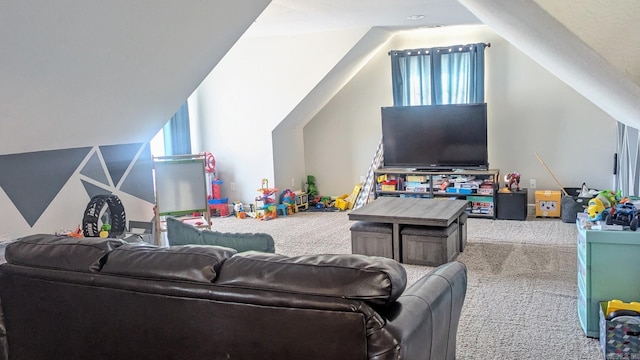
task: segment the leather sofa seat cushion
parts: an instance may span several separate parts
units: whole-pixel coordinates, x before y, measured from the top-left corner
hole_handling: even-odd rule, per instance
[[[200,230],[173,217],[167,217],[167,235],[170,246],[191,244],[221,246],[232,248],[239,252],[250,251],[258,251],[271,253],[275,253],[275,244],[271,235],[264,233],[233,233],[204,230]]]
[[[36,234],[21,238],[7,246],[5,250],[5,257],[8,263],[19,265],[62,270],[85,272],[96,272],[100,270],[110,252],[126,243],[125,241],[117,239],[89,238],[77,238],[44,234]]]
[[[237,253],[224,263],[215,284],[219,285],[316,295],[363,300],[375,305],[385,305],[393,302],[403,293],[407,282],[406,271],[399,263],[391,259],[353,254],[327,255],[313,255],[290,257],[282,255],[253,252]]]
[[[189,245],[170,247],[161,247],[139,242],[121,246],[110,253],[107,261],[103,267],[101,273],[167,280],[192,281],[192,282],[211,283],[216,277],[222,262],[236,254],[235,249],[215,246]]]

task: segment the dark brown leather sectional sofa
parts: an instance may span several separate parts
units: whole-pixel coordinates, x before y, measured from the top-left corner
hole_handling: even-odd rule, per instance
[[[402,265],[390,259],[357,255],[312,255],[296,257],[254,252],[237,253],[232,249],[217,246],[193,245],[164,248],[144,243],[127,243],[121,240],[62,238],[50,235],[33,235],[15,241],[6,247],[6,263],[0,266],[0,298],[3,316],[0,329],[2,353],[8,359],[267,359],[454,359],[458,323],[467,287],[466,268],[462,263],[454,262],[442,265],[406,289],[406,273]]]

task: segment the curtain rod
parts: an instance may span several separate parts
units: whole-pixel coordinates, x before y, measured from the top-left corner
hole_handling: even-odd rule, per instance
[[[474,45],[472,44],[467,44],[465,45],[455,45],[440,47],[436,47],[433,49],[444,49],[452,47],[463,47],[471,45]],[[409,50],[413,51],[416,50],[420,50],[418,49],[406,49],[404,50],[392,50],[388,52],[388,55],[391,55],[392,52],[397,51],[405,51]],[[491,43],[480,43],[485,45],[485,48],[487,48],[491,47]]]

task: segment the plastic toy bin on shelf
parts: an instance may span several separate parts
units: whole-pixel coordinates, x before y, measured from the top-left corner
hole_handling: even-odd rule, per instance
[[[384,191],[395,191],[397,186],[397,180],[388,180],[381,183],[381,190]]]
[[[541,190],[537,190],[535,193],[535,217],[560,217],[561,211],[561,191]]]
[[[473,214],[477,214],[494,215],[494,205],[492,196],[467,196],[467,199],[470,203],[471,207],[470,212]]]

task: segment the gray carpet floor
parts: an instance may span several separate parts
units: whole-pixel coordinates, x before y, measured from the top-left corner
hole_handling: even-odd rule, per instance
[[[533,218],[526,221],[516,221],[469,218],[468,223],[468,245],[457,260],[468,266],[468,288],[458,331],[457,359],[573,359],[587,360],[602,358],[597,339],[587,338],[581,330],[577,316],[576,231],[575,224],[564,223],[558,219]],[[212,230],[231,232],[263,232],[271,234],[275,240],[277,253],[292,256],[307,254],[338,254],[351,252],[349,228],[352,224],[346,212],[302,212],[289,216],[283,216],[267,221],[229,217],[213,219]],[[434,268],[415,265],[404,265],[407,271],[409,285]]]

